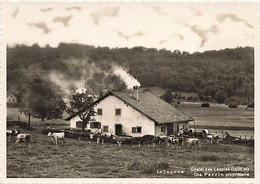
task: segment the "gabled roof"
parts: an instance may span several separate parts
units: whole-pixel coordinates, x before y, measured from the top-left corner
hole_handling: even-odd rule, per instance
[[[12,92],[7,92],[7,98],[11,95],[12,95],[17,98],[17,96]]]
[[[92,105],[94,105],[111,95],[116,97],[135,109],[150,119],[159,124],[175,122],[178,122],[193,121],[194,119],[186,114],[180,111],[171,105],[161,99],[149,91],[141,92],[138,93],[139,97],[139,100],[136,100],[131,94],[123,92],[119,92],[111,91],[93,103]],[[78,114],[73,114],[65,120],[69,120],[77,115]]]

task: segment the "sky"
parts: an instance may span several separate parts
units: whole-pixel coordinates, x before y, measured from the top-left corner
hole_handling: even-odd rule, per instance
[[[175,3],[171,2],[159,3],[57,3],[35,3],[25,2],[21,3],[9,2],[3,2],[3,21],[4,19],[3,33],[4,39],[7,45],[12,47],[18,44],[32,45],[36,43],[43,47],[48,44],[53,47],[57,47],[61,42],[70,43],[76,43],[96,46],[106,46],[111,48],[120,47],[128,47],[143,46],[149,48],[176,50],[192,52],[202,52],[206,50],[216,50],[241,46],[254,46],[257,20],[257,3]]]

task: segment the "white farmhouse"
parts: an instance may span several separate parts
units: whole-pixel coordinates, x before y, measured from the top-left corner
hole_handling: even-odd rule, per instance
[[[89,123],[86,128],[92,131],[100,131],[110,133],[116,135],[128,135],[132,136],[137,137],[149,134],[150,135],[172,135],[177,133],[181,129],[188,128],[188,122],[195,120],[153,94],[149,91],[142,92],[130,94],[128,93],[111,91],[93,103],[94,109],[96,113],[95,120],[97,121]],[[81,128],[82,121],[76,113],[65,120],[70,121],[70,128]]]
[[[7,103],[13,104],[17,103],[17,98],[13,93],[9,93],[7,97]]]

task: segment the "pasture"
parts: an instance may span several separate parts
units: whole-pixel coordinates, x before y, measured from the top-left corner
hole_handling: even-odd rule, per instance
[[[231,135],[242,136],[247,135],[248,138],[254,135],[254,109],[249,109],[251,108],[246,109],[240,106],[237,108],[230,108],[224,105],[212,105],[209,107],[200,107],[200,104],[181,103],[177,108],[178,109],[193,117],[195,120],[195,124],[199,130],[203,128],[209,128],[213,134],[216,130],[219,134],[222,130],[230,132]],[[190,125],[194,125],[192,122]]]
[[[31,141],[27,147],[24,143],[18,144],[14,144],[15,139],[13,136],[11,140],[7,142],[7,178],[14,178],[18,177],[25,178],[78,178],[110,178],[114,177],[119,178],[161,177],[174,178],[194,178],[199,172],[192,170],[195,168],[238,168],[240,167],[249,169],[247,177],[254,177],[254,148],[246,146],[223,144],[202,144],[202,148],[198,150],[184,148],[180,149],[176,149],[162,145],[156,145],[156,147],[139,147],[135,145],[131,148],[123,144],[121,148],[116,144],[110,143],[100,144],[93,142],[90,145],[88,141],[83,141],[82,146],[77,139],[66,139],[63,145],[59,139],[58,145],[54,145],[48,136],[40,133],[41,130],[34,127],[32,131],[22,130],[23,133],[29,133],[31,136]],[[210,176],[213,177],[226,177],[224,176]],[[224,171],[218,173],[228,173]],[[207,173],[216,173],[213,171]]]

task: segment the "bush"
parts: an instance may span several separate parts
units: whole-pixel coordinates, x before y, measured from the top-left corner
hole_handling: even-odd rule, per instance
[[[229,108],[237,108],[237,104],[235,103],[231,103],[230,105],[229,103]]]
[[[203,103],[202,102],[201,107],[210,107],[210,104],[208,103]]]
[[[17,121],[9,121],[11,120],[7,121],[7,127],[19,126],[20,128],[25,129],[30,129],[28,126],[27,122]]]
[[[248,103],[247,108],[254,108],[254,102],[249,104]]]
[[[194,97],[191,96],[187,97],[187,100],[192,100],[193,98]]]
[[[215,95],[215,99],[214,100],[218,103],[222,103],[226,100],[227,96],[226,92],[222,90],[218,90],[220,91],[217,91]]]

